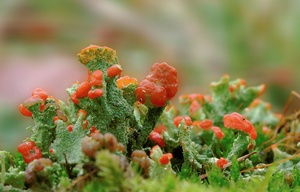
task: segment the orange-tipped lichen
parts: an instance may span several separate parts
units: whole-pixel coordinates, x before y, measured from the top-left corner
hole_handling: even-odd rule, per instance
[[[223,119],[224,123],[224,126],[227,128],[231,128],[237,130],[242,131],[249,134],[251,138],[255,140],[257,136],[256,130],[255,129],[251,122],[249,121],[243,116],[236,112],[232,112],[234,113],[224,115]]]

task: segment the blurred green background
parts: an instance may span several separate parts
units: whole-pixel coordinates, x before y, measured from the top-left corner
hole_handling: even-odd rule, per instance
[[[75,82],[85,80],[87,73],[85,67],[78,62],[76,55],[83,48],[91,44],[106,45],[116,50],[125,74],[142,80],[149,70],[153,63],[165,61],[177,68],[180,80],[179,94],[197,92],[209,94],[209,82],[218,80],[224,74],[230,75],[232,79],[243,78],[247,80],[248,85],[267,84],[267,90],[263,98],[271,103],[275,112],[281,112],[286,102],[291,90],[299,90],[300,58],[300,1],[294,0],[277,1],[273,0],[258,0],[248,1],[188,0],[182,1],[166,0],[162,1],[152,0],[133,0],[129,1],[111,0],[62,0],[58,1],[22,0],[0,1],[0,150],[14,151],[19,143],[31,133],[25,128],[31,124],[30,118],[22,117],[18,111],[18,105],[27,98],[36,87],[47,90],[49,94],[66,101],[67,96],[65,89]],[[298,110],[300,99],[293,99],[291,110]]]

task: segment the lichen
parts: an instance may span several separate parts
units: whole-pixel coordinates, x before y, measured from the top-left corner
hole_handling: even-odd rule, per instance
[[[176,106],[169,101],[177,94],[178,80],[176,69],[165,62],[154,64],[145,78],[140,81],[132,77],[122,76],[123,70],[117,58],[116,51],[110,48],[91,45],[78,52],[78,59],[87,69],[87,79],[82,82],[76,82],[67,89],[69,97],[66,101],[53,98],[45,91],[39,88],[35,89],[29,98],[19,105],[20,113],[33,120],[34,125],[28,128],[33,134],[18,146],[19,153],[13,155],[4,151],[0,151],[1,169],[1,178],[0,191],[24,191],[100,191],[170,191],[223,190],[230,187],[235,192],[239,186],[246,191],[249,183],[262,184],[267,189],[274,189],[272,185],[278,181],[284,189],[296,189],[300,187],[299,167],[300,155],[296,154],[299,150],[299,112],[279,120],[279,116],[271,111],[271,105],[259,99],[266,89],[266,85],[248,87],[243,79],[230,80],[229,76],[225,75],[218,81],[210,84],[211,95],[204,95],[200,93],[185,94],[179,97],[179,102]],[[252,187],[253,191],[257,191],[258,187]],[[276,169],[268,168],[272,164]],[[277,176],[271,179],[272,174]]]

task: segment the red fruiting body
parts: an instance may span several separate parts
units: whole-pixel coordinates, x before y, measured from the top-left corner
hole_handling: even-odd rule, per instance
[[[184,120],[186,125],[188,126],[192,125],[192,121],[190,117],[188,116],[176,116],[173,120],[174,123],[176,127],[178,127],[182,120],[183,118]]]
[[[61,120],[60,119],[58,116],[54,116],[53,119],[54,124],[57,120]]]
[[[191,101],[197,100],[195,101],[203,102],[204,100],[204,96],[202,94],[198,94],[194,93],[195,94],[191,94],[188,96]]]
[[[246,120],[243,116],[236,112],[232,112],[234,113],[228,114],[223,117],[224,125],[227,128],[231,128],[245,132],[251,135],[250,136],[250,137],[255,140],[257,136],[257,135],[256,131],[254,127],[251,123],[250,121]]]
[[[32,96],[36,95],[37,96],[45,101],[48,97],[48,93],[40,88],[36,88],[32,93]]]
[[[151,103],[156,106],[160,107],[161,105],[161,107],[165,105],[166,103],[166,92],[164,88],[159,86],[158,88],[158,85],[153,93],[151,93]]]
[[[92,84],[89,82],[82,82],[76,90],[76,94],[77,98],[81,98],[87,96],[89,91],[91,88]]]
[[[159,146],[163,147],[165,146],[165,142],[164,142],[163,138],[158,132],[152,131],[149,136],[150,140],[155,141]]]
[[[213,123],[210,119],[206,119],[202,121],[198,120],[193,121],[192,125],[196,127],[199,127],[204,130],[210,130],[213,125]]]
[[[176,93],[178,88],[178,84],[177,71],[172,67],[165,63],[156,63],[152,66],[150,74],[143,80],[137,88],[136,91],[136,95],[138,100],[142,103],[146,103],[147,106],[149,100],[150,100],[152,104],[156,107],[161,107],[165,105],[167,100],[169,100],[174,97]]]
[[[73,131],[73,125],[68,125],[67,128],[68,131],[71,132]]]
[[[32,116],[32,112],[28,109],[23,106],[23,104],[20,104],[19,106],[19,110],[23,116],[33,117]]]
[[[204,120],[199,123],[200,127],[206,130],[210,129],[213,125],[213,124],[212,120],[208,119],[206,119]]]
[[[181,116],[176,116],[173,120],[174,125],[177,127],[178,127],[180,122],[182,121],[183,117]]]
[[[51,147],[49,150],[49,153],[53,153],[54,151]]]
[[[35,145],[36,147],[36,144],[32,141],[28,141],[24,143],[23,143],[18,146],[18,151],[23,155],[28,155],[32,152],[29,151],[32,150]]]
[[[221,130],[220,128],[216,126],[212,126],[211,129],[214,133],[218,139],[223,139],[225,135]]]
[[[97,128],[94,126],[93,125],[90,129],[90,136],[92,136],[97,133],[99,133],[99,129],[98,131]]]
[[[195,112],[199,109],[200,109],[201,106],[197,100],[196,100],[192,101],[192,102],[189,109],[190,114],[194,113]]]
[[[177,92],[178,86],[178,80],[177,73],[176,69],[164,62],[165,63],[156,63],[152,66],[150,74],[145,78],[152,82],[153,82],[156,84],[160,85],[166,89],[167,95],[166,95],[169,100],[174,97]]]
[[[149,101],[156,107],[161,107],[165,105],[167,100],[166,95],[166,90],[161,86],[157,85],[154,83],[146,79],[144,79],[140,84],[138,88],[137,86],[136,93],[137,98],[142,104],[146,103],[146,105]]]
[[[85,117],[86,119],[87,113],[84,109],[83,111],[83,109],[79,109],[77,113],[78,118],[82,113],[84,119]]]
[[[75,91],[71,96],[70,98],[71,100],[74,104],[78,104],[79,103],[79,99],[78,99]]]
[[[250,133],[250,137],[254,140],[256,140],[257,136],[257,133],[255,129],[256,128],[252,129],[252,131]]]
[[[102,85],[102,81],[103,73],[101,70],[96,70],[89,76],[89,80],[91,84],[96,86],[100,86]]]
[[[97,130],[95,126],[92,126],[90,129],[90,133],[95,132]]]
[[[120,65],[116,64],[114,65],[110,66],[112,67],[107,68],[107,74],[109,77],[113,77],[119,75],[120,75],[120,74],[122,71],[122,69]]]
[[[45,108],[45,104],[41,104],[40,107],[40,112],[42,112]]]
[[[165,126],[162,124],[158,124],[153,130],[153,131],[158,133],[161,134],[163,134],[161,133],[167,130],[166,126]]]
[[[246,86],[247,83],[246,82],[244,79],[239,79],[240,83],[242,86]]]
[[[225,158],[221,157],[218,161],[217,159],[216,165],[222,169],[223,169],[224,165],[228,163],[228,162]]]
[[[22,155],[25,162],[26,163],[28,164],[35,159],[38,159],[42,157],[42,152],[38,146],[36,146],[35,142],[31,141],[28,141],[23,143],[18,146],[18,150]]]
[[[170,161],[170,159],[174,158],[173,157],[172,153],[165,153],[167,154],[163,154],[159,161],[160,161],[161,164],[164,165],[168,164]]]
[[[226,127],[230,127],[235,129],[244,131],[249,133],[252,129],[252,124],[241,115],[239,113],[233,112],[233,113],[225,115],[223,118],[225,128]]]
[[[195,120],[194,122],[193,120],[192,126],[197,127],[202,127],[200,126],[201,122],[200,120]]]
[[[101,89],[93,89],[95,90],[91,90],[88,92],[88,96],[90,99],[94,99],[102,96],[103,94],[103,90]]]

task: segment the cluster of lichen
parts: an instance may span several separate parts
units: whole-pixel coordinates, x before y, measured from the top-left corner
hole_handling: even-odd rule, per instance
[[[276,167],[271,174],[291,177],[290,186],[294,188],[300,185],[296,173],[300,166],[298,156],[291,156],[298,151],[296,136],[300,135],[298,118],[289,119],[289,131],[279,120],[279,116],[270,111],[270,105],[259,99],[265,89],[265,85],[247,88],[245,80],[239,79],[230,82],[228,75],[223,76],[220,81],[210,84],[212,95],[192,94],[179,96],[179,105],[175,107],[169,101],[176,95],[178,84],[176,69],[165,63],[157,63],[153,65],[149,74],[139,83],[137,79],[119,75],[122,71],[114,50],[107,47],[90,46],[78,52],[79,61],[88,68],[88,76],[85,82],[76,82],[67,91],[70,96],[66,103],[51,97],[43,89],[36,89],[31,96],[19,106],[21,113],[32,118],[35,126],[29,127],[33,134],[18,146],[18,150],[22,155],[13,156],[5,151],[0,151],[1,168],[2,169],[0,190],[73,190],[93,190],[97,187],[109,191],[130,191],[147,189],[147,182],[156,182],[161,178],[179,182],[178,177],[191,178],[198,178],[198,185],[210,183],[219,187],[229,186],[229,182],[248,181],[257,178],[266,179],[272,184],[264,163],[274,163]],[[180,189],[173,183],[173,190]],[[275,163],[283,158],[285,162]]]

